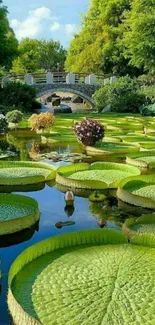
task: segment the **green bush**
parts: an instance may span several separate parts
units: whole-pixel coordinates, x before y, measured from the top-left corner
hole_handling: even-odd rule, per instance
[[[141,87],[140,93],[144,95],[146,100],[147,105],[148,104],[152,104],[155,103],[155,85],[150,85],[152,86],[147,86]]]
[[[35,98],[36,94],[36,90],[33,87],[26,84],[23,84],[19,82],[9,82],[4,88],[0,88],[0,101],[2,105],[7,106],[14,106],[14,108],[18,108],[21,107],[24,112],[30,112],[34,110],[32,109],[35,109],[36,102]],[[38,104],[36,105],[40,107]]]
[[[112,110],[113,111],[117,112],[121,112],[134,113],[139,112],[139,107],[143,104],[145,103],[145,96],[144,94],[139,92],[139,86],[136,80],[137,79],[131,79],[130,77],[126,76],[127,77],[122,77],[118,79],[115,83],[107,85],[100,89],[96,91],[95,95],[94,96],[95,103],[98,110],[98,111],[102,111],[106,106],[110,105]]]
[[[21,121],[23,117],[23,113],[21,113],[21,112],[17,110],[15,110],[8,112],[6,115],[6,119],[8,123],[13,123],[17,124]]]
[[[151,104],[153,105],[144,106],[146,105],[141,106],[139,110],[142,116],[155,116],[155,104]]]
[[[7,132],[8,128],[8,124],[6,120],[4,115],[2,114],[0,114],[0,134],[2,134],[6,132]]]

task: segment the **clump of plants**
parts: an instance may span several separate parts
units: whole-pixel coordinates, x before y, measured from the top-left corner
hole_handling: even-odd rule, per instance
[[[26,84],[22,84],[21,82],[9,82],[4,88],[0,87],[0,101],[1,105],[3,105],[7,107],[7,111],[6,112],[8,111],[8,107],[12,107],[11,110],[14,108],[19,108],[24,112],[30,112],[35,109],[39,109],[41,105],[40,103],[36,101],[36,92],[35,88]]]
[[[95,120],[87,118],[86,117],[83,121],[74,123],[72,128],[75,133],[76,134],[79,141],[82,142],[83,145],[88,146],[94,146],[96,142],[97,142],[103,139],[105,131],[105,129],[103,125]]]
[[[140,106],[144,104],[146,100],[145,96],[146,95],[141,92],[140,93],[140,88],[138,83],[136,79],[133,79],[127,76],[118,79],[115,83],[106,85],[98,90],[97,90],[94,96],[94,100],[97,108],[99,112],[103,110],[105,107],[110,106],[112,111],[119,112],[125,112],[138,113],[139,111]]]
[[[0,114],[0,134],[2,134],[8,131],[8,124],[6,120],[4,115],[2,114]]]
[[[46,112],[47,113],[33,114],[29,119],[29,120],[32,130],[36,131],[40,131],[44,132],[45,130],[46,129],[47,129],[53,126],[55,122],[55,117],[52,113]]]
[[[6,119],[8,123],[12,123],[17,124],[22,121],[23,115],[23,113],[17,110],[15,110],[8,112],[6,115]]]

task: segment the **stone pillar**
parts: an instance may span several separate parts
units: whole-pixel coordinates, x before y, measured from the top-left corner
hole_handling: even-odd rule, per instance
[[[110,84],[110,80],[111,79],[108,78],[104,79],[104,85]]]
[[[49,72],[46,74],[46,80],[47,84],[53,84],[53,73]]]
[[[66,77],[66,83],[69,84],[75,84],[75,74],[73,73],[68,73]]]
[[[89,77],[87,77],[89,76],[85,77],[85,84],[89,84]]]
[[[24,78],[24,82],[29,85],[33,85],[34,82],[33,77],[31,74],[26,74]]]
[[[92,74],[88,76],[89,80],[89,84],[92,85],[93,85],[97,84],[97,79],[96,75]]]
[[[116,82],[117,81],[117,77],[116,76],[112,76],[110,79],[110,84],[112,84]]]
[[[5,87],[9,82],[9,77],[5,76],[7,77],[3,77],[2,82],[3,87]]]
[[[88,76],[85,78],[85,84],[93,85],[97,84],[97,80],[96,75],[92,74]]]

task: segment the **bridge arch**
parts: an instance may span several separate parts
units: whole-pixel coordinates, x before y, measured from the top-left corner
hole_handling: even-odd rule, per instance
[[[43,96],[44,95],[50,94],[56,92],[60,92],[71,93],[79,96],[83,99],[87,101],[91,106],[93,109],[95,105],[94,104],[93,99],[89,99],[91,98],[81,92],[80,91],[67,88],[66,89],[62,88],[57,88],[59,89],[53,89],[55,90],[50,89],[45,91],[39,92],[41,93],[37,93],[36,98],[39,98]]]
[[[100,87],[95,85],[77,84],[65,84],[59,83],[57,84],[45,84],[47,85],[36,84],[32,87],[35,87],[36,89],[36,97],[38,98],[43,96],[49,94],[56,92],[62,92],[71,93],[77,95],[81,97],[85,100],[90,104],[93,109],[95,106],[93,99],[93,95],[95,92],[95,91]]]

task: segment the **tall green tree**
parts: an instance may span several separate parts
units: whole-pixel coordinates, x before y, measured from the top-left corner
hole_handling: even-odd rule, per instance
[[[12,62],[15,57],[16,57],[17,53],[18,42],[17,41],[14,34],[13,30],[10,28],[7,16],[8,10],[7,12],[7,7],[3,6],[2,0],[0,0],[0,67],[3,67],[8,70],[9,69],[11,68]]]
[[[138,75],[141,71],[137,68],[129,64],[129,59],[127,55],[124,55],[124,44],[122,40],[124,33],[124,22],[126,13],[130,11],[132,0],[91,0],[91,6],[83,21],[81,31],[76,35],[72,41],[69,49],[65,66],[66,70],[77,72],[92,73],[114,74],[119,75]]]
[[[42,40],[39,44],[39,64],[40,68],[46,70],[46,71],[51,70],[56,71],[54,70],[59,69],[59,71],[63,71],[64,67],[64,64],[66,57],[67,52],[59,42],[51,40],[50,41]]]
[[[155,0],[133,0],[131,4],[131,10],[126,13],[124,26],[125,28],[122,42],[124,45],[124,54],[126,58],[130,60],[130,64],[135,67],[142,68],[146,71],[155,72]]]
[[[62,47],[60,43],[52,40],[48,41],[42,40],[40,41],[35,39],[25,38],[19,43],[18,50],[18,57],[14,60],[12,70],[13,73],[25,73],[41,71],[46,71],[51,70],[55,71],[57,69],[57,65],[59,65],[59,69],[63,69],[66,56],[66,50]]]
[[[70,46],[66,62],[66,70],[87,72],[92,72],[115,73],[124,74],[128,73],[127,61],[124,57],[123,52],[123,48],[118,43],[118,39],[121,38],[123,32],[121,27],[122,23],[122,17],[125,11],[130,9],[130,0],[91,0],[91,5],[90,9],[84,19],[81,32],[75,36]]]

